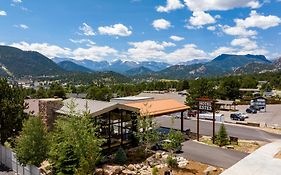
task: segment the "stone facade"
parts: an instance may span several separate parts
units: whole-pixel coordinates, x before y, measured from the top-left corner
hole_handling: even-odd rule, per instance
[[[62,99],[58,98],[58,99],[53,98],[51,99],[40,99],[39,102],[39,115],[42,119],[44,123],[48,129],[49,130],[53,129],[54,124],[54,120],[55,122],[57,116],[55,112],[56,110],[60,109],[63,105]]]

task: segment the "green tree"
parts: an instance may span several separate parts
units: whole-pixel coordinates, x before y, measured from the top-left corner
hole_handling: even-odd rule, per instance
[[[252,77],[248,76],[246,76],[242,78],[241,83],[241,88],[257,88],[258,82],[257,80]]]
[[[202,78],[201,79],[195,80],[190,83],[190,87],[188,91],[188,94],[186,99],[186,103],[193,109],[195,109],[197,104],[196,103],[196,98],[205,97],[213,98],[215,94],[214,85],[212,81]]]
[[[168,152],[172,152],[171,153],[181,149],[182,143],[185,139],[183,133],[181,131],[177,131],[173,129],[170,129],[169,133],[167,138],[169,138],[167,139],[171,141],[164,144],[164,148],[170,151]]]
[[[28,119],[24,122],[22,131],[16,143],[15,151],[18,159],[21,164],[25,165],[29,164],[30,165],[40,166],[40,165],[47,157],[48,150],[48,146],[47,131],[42,121],[39,117],[29,117],[29,119]]]
[[[48,90],[48,95],[49,97],[53,97],[55,96],[61,98],[65,98],[66,95],[65,90],[60,84],[56,82],[57,83],[53,83],[51,84],[49,89]]]
[[[36,92],[35,97],[38,98],[47,98],[48,97],[47,92],[43,87],[39,87],[39,88]]]
[[[240,97],[240,90],[239,92],[240,85],[239,81],[236,79],[238,78],[228,77],[226,78],[225,78],[221,81],[218,92],[219,92],[221,99],[235,100],[236,99]]]
[[[27,114],[24,113],[24,108],[25,110],[26,106],[24,102],[24,96],[21,89],[17,87],[10,87],[6,80],[2,79],[0,79],[0,118],[0,134],[1,144],[3,144],[7,141],[13,141],[20,131],[21,131],[22,127],[23,120],[27,118]],[[13,142],[12,145],[13,147]]]
[[[223,123],[222,123],[218,132],[216,135],[216,144],[220,146],[224,146],[228,144],[229,142],[229,140],[227,132],[225,127]]]
[[[55,173],[69,174],[68,172],[64,172],[65,167],[67,167],[67,170],[79,174],[90,174],[94,172],[96,164],[100,160],[101,152],[101,146],[105,140],[98,138],[96,131],[97,128],[93,126],[90,117],[86,111],[83,116],[78,116],[71,114],[66,118],[61,118],[57,119],[55,126],[55,130],[51,132],[51,137],[50,156],[50,160],[53,164]]]
[[[134,134],[137,136],[139,143],[145,147],[145,152],[146,154],[149,148],[150,148],[158,142],[160,138],[160,135],[158,131],[156,130],[158,126],[157,125],[155,121],[153,121],[151,116],[139,116],[137,120],[137,132]]]

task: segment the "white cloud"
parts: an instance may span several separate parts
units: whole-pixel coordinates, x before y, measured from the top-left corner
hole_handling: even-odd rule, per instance
[[[71,50],[68,48],[63,48],[56,45],[52,45],[47,43],[32,43],[30,44],[26,42],[23,41],[19,43],[15,43],[11,44],[11,46],[16,47],[23,50],[30,51],[36,51],[41,53],[46,56],[50,58],[55,57],[65,56],[69,56],[71,54]]]
[[[158,20],[154,20],[152,24],[153,26],[156,30],[160,30],[167,29],[171,27],[171,23],[168,21],[164,19],[156,19]]]
[[[80,44],[87,43],[87,46],[95,45],[96,43],[89,39],[83,39],[77,40],[73,39],[69,39],[69,41],[73,42],[71,43]]]
[[[210,56],[213,58],[218,56],[222,54],[234,54],[235,53],[235,49],[230,47],[228,47],[222,46],[224,47],[220,47],[212,52],[211,54],[210,52]]]
[[[188,8],[192,11],[201,11],[220,10],[228,10],[241,7],[248,7],[254,9],[259,8],[261,5],[258,0],[184,0],[185,3]]]
[[[179,41],[184,40],[184,37],[182,37],[173,35],[169,37],[171,38],[170,39],[174,40],[175,41]]]
[[[145,61],[153,59],[156,60],[161,60],[163,61],[166,54],[164,51],[166,47],[171,47],[176,45],[170,42],[162,42],[162,43],[150,40],[144,40],[146,41],[138,42],[129,42],[128,44],[132,46],[133,46],[133,48],[129,48],[126,54],[131,59],[139,61]]]
[[[20,28],[24,30],[29,29],[29,26],[28,26],[24,24],[18,24],[20,25],[15,25],[15,27]]]
[[[167,2],[166,6],[159,6],[155,9],[159,12],[168,12],[174,10],[180,9],[184,7],[184,6],[181,2],[180,0],[167,0]]]
[[[232,40],[231,45],[234,46],[239,46],[243,48],[245,50],[252,50],[257,48],[258,47],[256,41],[251,40],[247,38],[240,38]]]
[[[257,32],[253,30],[248,30],[241,26],[236,26],[232,27],[225,25],[226,26],[221,26],[224,33],[229,34],[227,35],[240,36],[253,36],[257,35]]]
[[[7,16],[7,12],[6,12],[2,10],[0,10],[0,16]]]
[[[132,30],[131,32],[127,27],[122,24],[118,23],[120,24],[115,24],[110,26],[106,26],[100,27],[98,29],[100,34],[105,35],[123,36],[130,36],[132,34]]]
[[[118,52],[118,51],[108,46],[101,46],[93,45],[89,46],[86,48],[80,48],[74,49],[64,48],[56,45],[52,45],[48,43],[29,43],[22,41],[24,42],[10,44],[10,46],[16,47],[23,50],[28,51],[36,51],[50,58],[57,57],[67,57],[75,59],[84,59],[99,60],[99,61],[104,59],[108,56],[116,56]]]
[[[207,30],[214,31],[216,30],[216,26],[209,26],[208,25]]]
[[[277,26],[281,23],[281,19],[277,16],[270,15],[268,16],[264,16],[259,14],[255,11],[251,11],[250,16],[244,19],[236,19],[235,21],[237,26],[242,26],[246,28],[255,27],[260,28],[265,30],[266,29]]]
[[[165,58],[168,62],[173,63],[174,63],[191,60],[196,58],[197,59],[207,58],[208,56],[209,55],[202,50],[198,49],[196,45],[194,44],[187,44],[183,46],[183,48],[178,49],[173,52],[170,53],[165,56]]]
[[[79,27],[79,30],[83,32],[84,35],[89,36],[94,36],[95,35],[95,31],[94,33],[93,28],[86,23],[83,23],[82,26]]]
[[[73,57],[75,59],[88,59],[101,61],[102,60],[106,57],[111,55],[115,55],[119,52],[118,51],[108,46],[92,46],[88,48],[78,48],[72,51],[72,53],[71,57]]]
[[[22,0],[12,0],[13,3],[22,3]]]
[[[202,11],[194,11],[192,15],[194,16],[190,17],[189,21],[192,26],[195,26],[200,28],[201,27],[204,25],[209,24],[215,23],[216,22],[215,18],[214,18],[209,14]]]

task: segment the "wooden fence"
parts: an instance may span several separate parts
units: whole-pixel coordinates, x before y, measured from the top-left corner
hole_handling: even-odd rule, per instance
[[[17,162],[16,155],[12,150],[1,145],[0,146],[0,162],[12,170],[16,173],[20,175],[40,175],[40,171],[37,166],[32,165],[22,166],[18,161]]]

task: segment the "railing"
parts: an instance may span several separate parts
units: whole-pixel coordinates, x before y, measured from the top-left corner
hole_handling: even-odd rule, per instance
[[[17,160],[16,157],[16,155],[12,150],[1,145],[0,146],[0,162],[12,170],[16,173],[20,175],[40,175],[40,171],[39,168],[33,165],[22,166]]]

